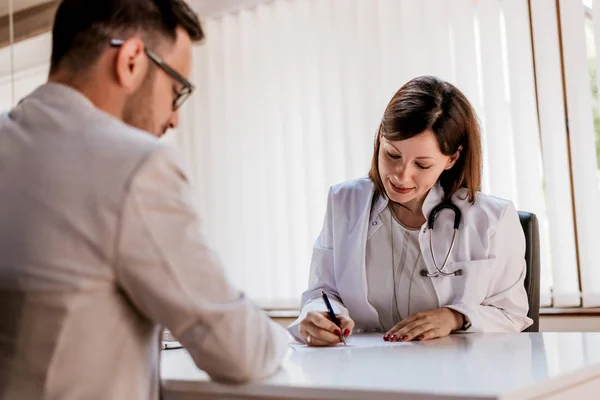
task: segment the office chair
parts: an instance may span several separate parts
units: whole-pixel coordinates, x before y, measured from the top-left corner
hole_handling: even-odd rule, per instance
[[[525,234],[526,248],[525,256],[526,264],[526,275],[524,284],[528,295],[529,307],[528,317],[532,319],[533,324],[522,332],[539,332],[539,326],[540,290],[540,252],[539,227],[537,217],[533,213],[518,211],[519,219]]]

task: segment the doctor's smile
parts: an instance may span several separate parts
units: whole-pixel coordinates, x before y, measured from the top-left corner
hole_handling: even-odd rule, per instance
[[[413,189],[412,187],[397,186],[394,184],[393,184],[391,180],[389,180],[390,186],[396,193],[402,194],[406,194],[410,193]]]

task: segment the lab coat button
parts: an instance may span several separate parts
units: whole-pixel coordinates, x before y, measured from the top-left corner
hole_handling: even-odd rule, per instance
[[[371,224],[374,226],[378,225],[377,224],[377,221],[375,221]]]

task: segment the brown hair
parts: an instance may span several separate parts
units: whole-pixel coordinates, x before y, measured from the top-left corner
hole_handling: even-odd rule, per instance
[[[179,25],[187,32],[193,42],[201,41],[205,37],[198,17],[184,0],[62,0],[57,10],[52,31],[52,49],[50,67],[51,74],[63,67],[70,71],[80,71],[94,64],[109,44],[110,39],[127,39],[130,33],[138,33],[148,46],[155,45],[157,41],[164,38],[173,43],[176,37],[176,29]]]
[[[462,147],[459,158],[453,167],[442,172],[439,181],[444,191],[444,199],[449,199],[459,188],[467,188],[469,202],[474,203],[476,192],[480,190],[481,182],[482,155],[480,129],[475,112],[464,94],[451,84],[433,76],[422,76],[410,80],[397,91],[385,109],[381,124],[376,136],[372,161],[369,177],[375,185],[375,195],[385,196],[385,190],[379,174],[378,159],[380,144],[380,135],[391,141],[410,139],[429,129],[434,133],[442,153],[450,157]]]

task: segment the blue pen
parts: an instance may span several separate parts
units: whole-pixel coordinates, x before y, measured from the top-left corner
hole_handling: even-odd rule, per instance
[[[346,342],[345,337],[343,334],[340,322],[336,316],[334,312],[328,297],[324,291],[321,291],[322,297],[328,310],[328,313],[331,320],[334,324],[340,328],[340,336],[339,334],[340,341],[346,345]]]

